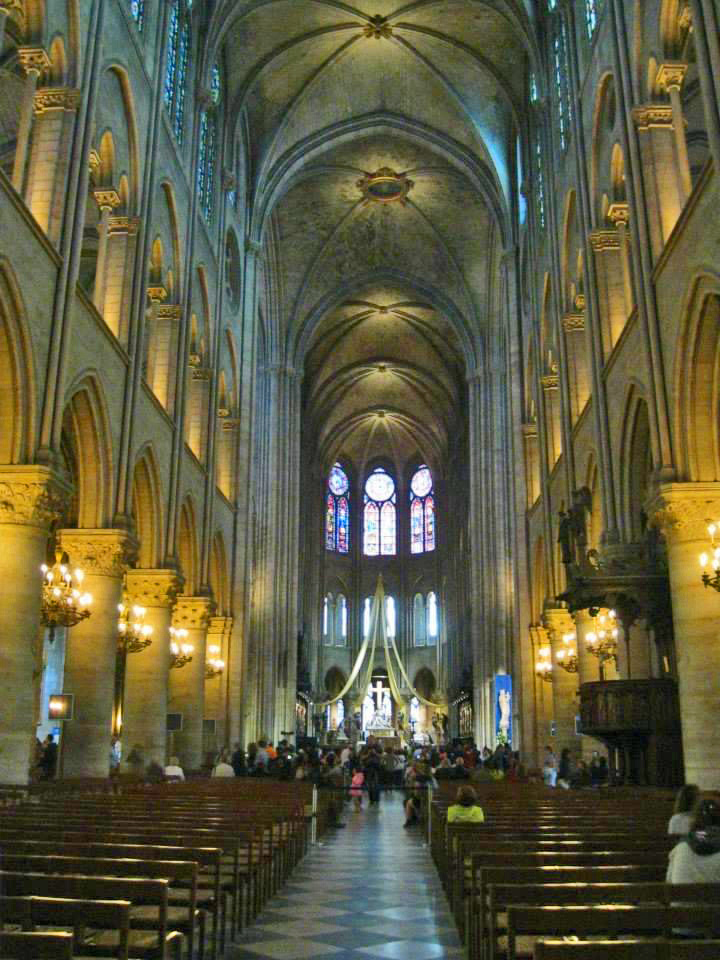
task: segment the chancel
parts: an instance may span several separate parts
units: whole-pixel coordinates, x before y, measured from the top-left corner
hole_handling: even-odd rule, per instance
[[[493,790],[507,773],[528,787],[532,814],[556,782],[623,791],[630,811],[641,790],[656,799],[688,782],[703,791],[720,787],[720,417],[720,217],[720,8],[712,0],[0,0],[0,796],[25,798],[52,789],[146,782],[149,798],[172,767],[178,794],[249,769],[271,783],[294,785],[311,809],[320,758],[345,752],[348,782],[355,756],[382,752],[386,783],[474,776]],[[233,901],[236,930],[252,919],[303,853],[304,833],[257,868]],[[435,823],[413,784],[396,811],[413,827]],[[343,819],[328,800],[313,821],[315,832]],[[164,809],[184,835],[183,801]],[[57,719],[59,702],[72,702],[71,718]],[[432,854],[448,867],[453,847]],[[213,782],[201,809],[212,810]]]

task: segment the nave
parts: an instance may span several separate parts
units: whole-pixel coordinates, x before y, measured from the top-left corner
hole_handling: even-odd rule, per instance
[[[418,828],[403,831],[402,793],[384,792],[378,805],[368,808],[366,800],[362,813],[346,808],[346,829],[330,832],[293,873],[290,880],[241,939],[241,946],[230,951],[230,960],[269,958],[276,960],[309,960],[328,956],[338,960],[377,958],[424,960],[462,956],[463,952],[441,884]]]

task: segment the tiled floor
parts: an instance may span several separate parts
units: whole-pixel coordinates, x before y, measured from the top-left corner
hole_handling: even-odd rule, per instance
[[[229,960],[272,958],[276,960],[302,960],[327,957],[336,960],[387,958],[394,960],[430,960],[459,957],[463,954],[441,885],[417,827],[404,831],[401,794],[383,794],[380,804],[358,813],[346,807],[346,828],[332,832],[302,861],[276,899],[271,900],[237,946],[231,949]]]

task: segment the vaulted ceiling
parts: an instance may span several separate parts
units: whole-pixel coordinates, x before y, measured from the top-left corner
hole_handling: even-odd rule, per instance
[[[307,422],[325,462],[344,454],[359,465],[380,454],[400,464],[417,453],[429,462],[440,462],[463,407],[464,375],[478,360],[478,344],[497,307],[499,260],[508,238],[509,212],[515,187],[516,121],[523,108],[529,30],[526,5],[518,0],[353,0],[218,0],[209,40],[224,47],[229,103],[245,148],[247,197],[252,213],[249,235],[263,244],[266,294],[265,312],[277,361],[304,364]],[[406,197],[389,203],[368,199],[361,180],[384,167],[410,180]]]

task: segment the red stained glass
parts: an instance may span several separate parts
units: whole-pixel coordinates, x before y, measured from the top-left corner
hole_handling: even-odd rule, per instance
[[[423,537],[423,529],[424,525],[423,514],[423,505],[422,500],[416,497],[412,500],[410,521],[411,525],[411,553],[422,553],[424,548]]]
[[[378,506],[374,502],[370,502],[365,505],[364,514],[364,554],[371,556],[375,556],[379,555],[380,549],[380,515]]]
[[[331,550],[336,550],[335,533],[335,501],[333,495],[328,495],[326,505],[326,520],[325,525],[326,545],[326,549]]]
[[[435,510],[434,499],[432,496],[428,496],[425,501],[425,551],[431,551],[435,549]]]
[[[395,506],[390,502],[385,502],[381,509],[381,551],[383,555],[394,555],[396,551],[396,515]]]
[[[341,497],[337,502],[337,550],[341,553],[347,554],[349,543],[349,506],[348,501],[345,497]]]

